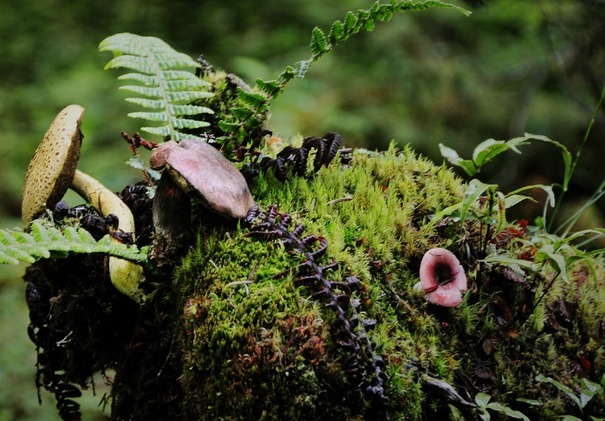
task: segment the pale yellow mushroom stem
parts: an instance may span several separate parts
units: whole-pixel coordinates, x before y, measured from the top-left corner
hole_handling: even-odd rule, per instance
[[[114,214],[119,220],[118,228],[125,232],[134,232],[134,218],[131,211],[123,201],[116,195],[95,179],[79,170],[76,170],[72,183],[71,188],[84,198],[88,203],[99,211],[104,216]],[[138,301],[142,301],[142,294],[138,287],[144,278],[142,266],[129,261],[115,257],[109,257],[109,264],[110,277],[113,284],[120,292]],[[119,241],[115,239],[113,241]]]

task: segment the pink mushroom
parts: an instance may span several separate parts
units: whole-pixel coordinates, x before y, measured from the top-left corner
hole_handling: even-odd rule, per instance
[[[462,294],[467,290],[467,279],[462,266],[459,261],[453,253],[443,248],[433,248],[425,253],[420,266],[420,284],[422,288],[427,295],[427,300],[431,303],[442,306],[449,307],[454,307],[460,304],[462,300]]]

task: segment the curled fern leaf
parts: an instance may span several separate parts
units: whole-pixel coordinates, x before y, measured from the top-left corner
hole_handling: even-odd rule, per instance
[[[200,67],[200,64],[185,54],[176,51],[163,41],[154,37],[145,37],[127,33],[120,33],[107,38],[100,43],[99,51],[112,51],[115,57],[106,64],[105,69],[124,68],[135,71],[119,76],[119,80],[133,82],[137,84],[126,84],[120,87],[139,96],[125,99],[150,111],[130,112],[129,117],[144,119],[151,122],[161,123],[157,126],[140,128],[145,132],[176,140],[195,137],[182,131],[182,129],[195,129],[209,126],[198,116],[214,112],[206,107],[190,104],[194,101],[212,96],[208,89],[210,84],[200,79],[192,72],[186,69]]]
[[[32,263],[39,259],[51,257],[51,252],[102,253],[135,261],[147,261],[147,254],[145,249],[140,250],[135,246],[129,246],[112,241],[108,234],[97,242],[90,233],[82,228],[67,227],[63,232],[51,225],[38,221],[33,222],[31,226],[31,232],[27,233],[21,231],[4,229],[0,230],[0,264],[17,264],[21,262]]]

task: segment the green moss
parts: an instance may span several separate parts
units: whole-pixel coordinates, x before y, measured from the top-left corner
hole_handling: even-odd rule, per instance
[[[535,375],[549,376],[576,390],[582,377],[597,382],[604,373],[605,265],[599,257],[588,256],[552,237],[527,236],[513,223],[505,224],[501,233],[491,232],[486,207],[478,207],[465,222],[452,215],[433,222],[434,214],[462,200],[466,185],[449,170],[418,156],[408,147],[399,152],[392,147],[382,154],[356,150],[347,165],[336,162],[307,178],[291,176],[285,183],[264,171],[249,184],[260,210],[274,206],[293,220],[279,232],[284,239],[301,223],[305,227],[296,237],[302,243],[306,235],[318,241],[304,253],[269,235],[255,235],[251,224],[227,225],[198,216],[199,231],[186,256],[173,267],[148,268],[145,304],[124,324],[117,304],[87,317],[82,314],[84,290],[101,303],[111,302],[116,291],[92,288],[81,273],[104,273],[98,260],[87,260],[70,277],[76,285],[64,291],[62,268],[56,260],[37,264],[29,271],[53,290],[53,311],[57,321],[71,320],[75,337],[66,345],[71,356],[98,356],[91,362],[69,365],[64,378],[74,382],[92,375],[90,367],[115,368],[112,414],[115,418],[145,417],[206,419],[352,419],[375,417],[387,419],[433,419],[453,416],[447,400],[424,380],[426,375],[449,383],[470,403],[478,392],[490,393],[493,399],[538,420],[565,414],[580,416],[599,413],[605,407],[604,396],[597,395],[583,414],[552,385],[538,382]],[[415,288],[421,258],[429,248],[445,246],[458,256],[470,280],[463,302],[457,308],[444,308],[429,304]],[[536,272],[511,264],[481,261],[488,251],[518,262],[535,259]],[[564,278],[540,251],[549,247],[568,261]],[[54,332],[65,328],[46,318],[37,323]],[[94,326],[108,326],[100,337],[95,330],[74,329],[94,322]],[[328,244],[325,255],[312,256],[322,237]],[[543,405],[530,408],[516,398],[539,399]],[[337,261],[335,269],[322,269],[319,278],[303,278]],[[98,344],[111,344],[110,355],[100,354]],[[467,419],[478,414],[454,403]],[[354,276],[358,284],[345,284]],[[312,259],[315,269],[304,263]]]
[[[263,242],[246,236],[246,229],[227,233],[219,231],[209,233],[185,259],[175,278],[182,295],[184,333],[182,341],[186,371],[184,384],[189,410],[205,417],[292,417],[359,416],[371,409],[358,384],[352,384],[342,362],[346,355],[338,346],[333,327],[335,315],[319,301],[310,298],[315,291],[311,285],[297,285],[293,271],[301,257],[287,253],[279,242]],[[357,153],[349,167],[331,166],[323,169],[310,180],[295,177],[285,183],[278,182],[271,174],[261,174],[250,187],[259,207],[275,206],[294,217],[295,223],[305,223],[305,233],[324,236],[329,244],[326,261],[339,261],[339,268],[330,275],[333,281],[354,275],[362,281],[363,287],[358,296],[362,303],[362,317],[377,320],[376,328],[369,332],[377,354],[384,356],[389,372],[388,392],[394,412],[416,418],[420,416],[423,396],[418,385],[415,366],[452,378],[455,365],[441,346],[438,321],[400,310],[398,304],[407,295],[416,306],[425,307],[424,299],[409,293],[417,278],[408,265],[411,260],[417,265],[420,257],[435,240],[435,233],[419,234],[418,222],[426,215],[460,200],[461,182],[450,172],[416,156],[409,148],[400,154],[392,148],[378,159],[372,154]]]
[[[337,260],[339,267],[327,275],[333,282],[354,275],[362,284],[352,297],[360,301],[359,317],[377,322],[368,332],[375,354],[385,359],[387,402],[382,409],[387,418],[419,419],[437,412],[439,399],[422,388],[421,374],[426,373],[452,383],[469,400],[481,390],[494,394],[495,400],[515,407],[515,397],[541,399],[544,405],[536,417],[569,409],[559,399],[551,399],[533,378],[540,372],[573,384],[580,376],[572,371],[580,352],[589,352],[595,373],[603,373],[603,350],[589,338],[602,335],[598,314],[603,316],[602,294],[592,282],[546,284],[555,274],[546,270],[532,281],[518,282],[500,266],[484,266],[477,259],[486,231],[470,220],[466,223],[426,224],[433,214],[461,200],[465,186],[449,169],[434,165],[407,148],[400,152],[392,148],[379,155],[358,150],[349,165],[323,167],[313,178],[292,177],[283,184],[270,173],[261,173],[250,187],[261,210],[273,205],[306,227],[304,233],[325,237],[330,245],[322,264]],[[183,309],[181,345],[184,357],[183,384],[187,411],[203,418],[256,418],[365,417],[378,409],[351,378],[343,362],[348,353],[338,345],[335,313],[314,297],[320,285],[298,284],[296,268],[303,257],[287,252],[279,241],[264,241],[248,237],[246,228],[227,232],[219,230],[205,233],[178,270],[175,278]],[[460,308],[442,309],[429,304],[413,290],[421,257],[430,247],[445,246],[457,253],[470,277],[470,290]],[[553,326],[557,301],[571,302],[571,296],[587,298],[572,308],[574,318],[569,326]],[[506,242],[506,253],[519,254],[525,249]],[[588,270],[580,265],[571,271],[570,277],[579,278]],[[533,307],[533,315],[523,313]]]

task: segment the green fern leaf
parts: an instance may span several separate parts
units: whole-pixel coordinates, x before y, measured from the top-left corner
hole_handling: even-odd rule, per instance
[[[169,137],[177,141],[197,136],[181,132],[181,128],[196,129],[210,125],[198,116],[214,112],[206,107],[189,105],[194,101],[210,97],[212,93],[208,92],[209,83],[198,78],[189,69],[200,67],[198,63],[185,54],[176,51],[163,41],[154,37],[145,37],[127,33],[121,33],[108,37],[99,44],[99,51],[111,51],[115,56],[106,64],[105,69],[123,68],[135,71],[120,76],[118,80],[134,82],[138,84],[125,84],[119,88],[134,93],[136,97],[127,98],[127,101],[138,105],[154,112],[134,112],[127,114],[131,117],[143,119],[160,125],[152,127],[142,127],[141,130],[164,137]]]
[[[312,53],[314,57],[318,57],[324,54],[329,50],[328,41],[323,31],[319,28],[315,27],[312,32],[310,47]]]
[[[147,261],[146,247],[140,250],[135,246],[128,246],[112,241],[109,234],[97,242],[90,233],[82,228],[67,227],[62,231],[46,222],[41,220],[37,220],[32,223],[30,232],[28,233],[16,230],[0,229],[0,264],[17,264],[21,262],[32,263],[42,258],[48,258],[52,255],[58,257],[66,256],[68,252],[81,253],[102,253],[135,261]]]
[[[352,12],[350,11],[345,15],[344,24],[345,33],[354,33],[358,32],[357,21],[358,21],[357,16]]]
[[[237,119],[241,120],[245,120],[249,118],[254,114],[254,110],[244,107],[234,107],[230,109],[231,114]]]
[[[242,100],[242,102],[248,106],[253,109],[259,108],[266,104],[267,98],[263,95],[258,93],[248,92],[238,87],[237,95],[238,93],[238,99]]]
[[[454,9],[466,15],[471,13],[455,5],[439,1],[426,1],[412,2],[408,0],[393,0],[387,4],[382,4],[378,1],[368,10],[360,10],[356,12],[348,11],[342,21],[338,20],[333,22],[327,37],[323,31],[316,27],[312,32],[310,49],[312,54],[310,59],[299,61],[295,65],[286,67],[279,76],[279,89],[270,94],[270,100],[276,98],[283,90],[286,84],[293,79],[303,78],[311,64],[352,35],[362,31],[373,31],[377,22],[388,22],[395,13],[410,11],[419,11],[437,7]]]
[[[334,45],[343,40],[343,38],[345,35],[345,30],[344,25],[340,20],[336,20],[332,25],[328,36],[330,43]]]
[[[259,79],[256,80],[256,85],[261,91],[270,96],[272,96],[279,92],[281,88],[278,80],[271,80],[269,81],[263,80],[259,78]]]
[[[385,23],[389,21],[392,17],[394,12],[392,8],[385,4],[380,4],[373,12],[376,21]],[[378,5],[378,3],[375,4]]]
[[[241,127],[241,123],[237,122],[230,122],[222,120],[218,122],[218,124],[219,128],[223,131],[227,133],[234,133]]]

